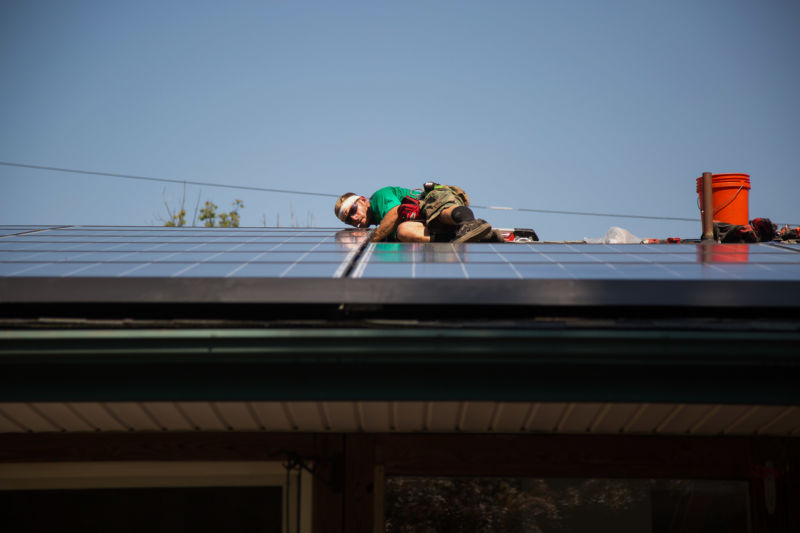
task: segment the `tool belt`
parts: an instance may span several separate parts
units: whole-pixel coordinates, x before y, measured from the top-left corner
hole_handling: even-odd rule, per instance
[[[410,195],[406,195],[401,201],[401,203],[398,209],[398,216],[401,222],[403,221],[414,220],[418,219],[420,215],[420,200],[414,196]]]
[[[469,206],[469,198],[462,188],[452,185],[443,185],[433,182],[426,182],[421,190],[417,189],[402,199],[398,211],[399,221],[414,220],[420,220],[429,221],[434,219],[446,208],[460,205]]]

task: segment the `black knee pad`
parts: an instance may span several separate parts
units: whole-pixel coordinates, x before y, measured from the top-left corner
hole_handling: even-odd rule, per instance
[[[473,211],[469,207],[463,206],[458,206],[452,210],[451,215],[452,218],[456,224],[461,224],[475,219]]]

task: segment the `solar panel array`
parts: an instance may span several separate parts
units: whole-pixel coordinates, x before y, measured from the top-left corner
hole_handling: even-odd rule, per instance
[[[608,279],[701,280],[705,279],[734,280],[800,280],[800,249],[799,245],[745,244],[716,244],[709,247],[697,244],[550,244],[546,243],[516,244],[477,243],[457,247],[449,244],[418,244],[374,243],[369,245],[353,271],[353,277],[374,278],[564,279]]]
[[[362,230],[343,230],[336,228],[183,228],[77,226],[0,226],[0,277],[191,278],[287,278],[446,279],[705,280],[800,281],[800,245],[778,243],[713,245],[685,244],[612,245],[608,244],[495,243],[441,244],[368,243],[369,233]]]
[[[29,277],[268,277],[340,277],[367,234],[341,233],[333,229],[263,229],[92,227],[25,228],[15,227],[4,233],[0,232],[0,276]]]

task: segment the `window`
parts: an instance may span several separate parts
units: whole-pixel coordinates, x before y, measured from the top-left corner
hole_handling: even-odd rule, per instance
[[[201,533],[207,531],[233,531],[270,533],[311,533],[311,476],[304,471],[300,478],[295,470],[287,477],[285,468],[278,462],[133,462],[58,463],[21,463],[0,465],[0,515],[4,524],[3,531],[47,532],[62,531],[115,533],[141,531],[160,531]]]
[[[501,532],[595,532],[599,531],[673,533],[718,531],[744,533],[748,532],[748,483],[743,481],[696,480],[523,478],[455,477],[404,477],[395,476],[385,478],[384,524],[386,533]]]

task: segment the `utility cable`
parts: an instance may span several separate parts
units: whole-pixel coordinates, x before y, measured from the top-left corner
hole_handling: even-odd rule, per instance
[[[533,212],[539,213],[572,215],[591,216],[625,218],[682,221],[696,222],[698,218],[656,216],[606,213],[556,210],[551,210],[527,208],[520,208],[497,206],[485,206],[470,204],[470,208],[475,208],[510,211]]]
[[[43,170],[80,174],[112,177],[136,180],[198,185],[203,186],[257,191],[328,197],[338,198],[340,195],[336,194],[320,193],[292,190],[247,186],[214,183],[172,178],[161,178],[122,174],[92,171],[43,166],[24,164],[0,161],[0,165]]]
[[[99,176],[158,182],[182,184],[189,184],[202,186],[254,191],[336,198],[340,196],[339,194],[323,193],[283,189],[236,185],[171,178],[163,178],[113,173],[45,166],[0,161],[0,165],[14,167]],[[697,218],[625,214],[559,210],[508,207],[500,206],[487,206],[471,204],[471,208],[482,209],[527,212],[550,214],[620,218],[697,222]]]

